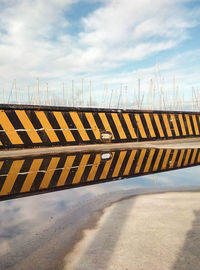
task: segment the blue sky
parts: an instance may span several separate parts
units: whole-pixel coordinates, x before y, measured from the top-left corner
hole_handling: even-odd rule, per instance
[[[69,83],[72,79],[78,82],[83,78],[87,81],[92,80],[94,86],[106,84],[116,88],[121,84],[129,86],[129,89],[133,89],[137,83],[137,79],[141,78],[144,91],[148,88],[149,80],[155,77],[155,66],[156,64],[159,76],[165,78],[166,84],[169,89],[174,76],[179,87],[185,91],[185,95],[191,95],[191,86],[199,87],[200,49],[200,1],[188,0],[73,0],[0,0],[0,76],[1,86],[9,92],[14,78],[16,78],[19,88],[35,85],[35,79],[39,77],[42,85],[48,81],[54,89],[63,82]]]

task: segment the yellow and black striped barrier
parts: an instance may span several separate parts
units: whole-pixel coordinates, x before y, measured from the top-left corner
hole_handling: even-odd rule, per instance
[[[118,150],[106,153],[100,152],[84,152],[38,157],[30,157],[14,159],[4,159],[0,160],[0,200],[36,194],[44,192],[55,191],[61,189],[71,188],[122,179],[171,170],[198,165],[200,164],[200,149],[130,149],[128,150]]]
[[[70,145],[104,143],[108,141],[113,143],[165,139],[182,138],[200,136],[200,113],[178,112],[151,111],[116,110],[106,109],[78,109],[56,107],[12,105],[0,105],[0,149],[19,148],[29,148],[42,146]]]

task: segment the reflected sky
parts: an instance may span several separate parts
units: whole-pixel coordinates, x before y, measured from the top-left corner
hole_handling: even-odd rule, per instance
[[[36,249],[40,239],[46,238],[46,234],[57,230],[61,223],[67,224],[70,221],[72,225],[74,221],[67,218],[72,216],[76,211],[80,210],[85,206],[87,210],[88,205],[92,208],[95,203],[103,207],[106,200],[115,201],[124,197],[139,193],[142,191],[153,191],[157,192],[163,188],[171,190],[184,189],[188,190],[193,189],[198,189],[200,186],[200,166],[191,166],[193,167],[184,168],[177,170],[161,172],[154,174],[141,175],[137,177],[125,178],[120,181],[109,182],[98,185],[84,186],[74,189],[70,189],[47,193],[34,196],[20,198],[12,200],[0,201],[0,214],[2,218],[0,220],[0,270],[17,264],[25,256],[32,253],[32,249]],[[79,212],[80,218],[83,213]]]

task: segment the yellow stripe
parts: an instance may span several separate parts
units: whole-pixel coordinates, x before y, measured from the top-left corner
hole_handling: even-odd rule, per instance
[[[184,166],[188,165],[188,161],[190,156],[191,150],[192,149],[188,149],[187,152],[186,157],[184,161],[183,166]]]
[[[17,132],[16,133],[15,129],[11,123],[9,119],[4,111],[0,110],[0,124],[8,137],[12,144],[23,144],[23,143]]]
[[[90,154],[84,154],[82,158],[78,168],[75,175],[73,180],[72,183],[74,184],[78,184],[80,181],[85,169],[90,156]]]
[[[65,185],[66,180],[70,171],[76,156],[67,156],[65,164],[62,172],[56,186],[61,186]]]
[[[117,177],[121,168],[123,162],[126,155],[127,151],[121,151],[119,156],[118,159],[118,160],[113,173],[112,176],[113,177]]]
[[[199,127],[200,124],[200,115],[198,116],[197,117],[197,123]]]
[[[58,142],[59,140],[51,125],[46,116],[44,112],[42,111],[35,111],[35,113],[37,116],[41,124],[45,131],[51,142]]]
[[[92,113],[85,113],[85,115],[91,127],[96,139],[99,140],[100,138],[100,132],[95,120]]]
[[[176,148],[173,153],[173,154],[172,158],[170,162],[170,166],[168,167],[173,168],[174,166],[174,165],[178,152],[178,151]]]
[[[170,116],[171,116],[173,126],[175,131],[175,135],[177,136],[181,136],[180,135],[177,124],[176,120],[175,115],[171,114]]]
[[[162,164],[162,169],[161,167],[162,170],[166,169],[168,162],[171,151],[172,150],[168,149],[166,151],[165,157]]]
[[[194,149],[194,150],[190,164],[192,164],[190,165],[194,164],[197,153],[197,149]]]
[[[101,161],[101,156],[102,155],[98,154],[96,156],[93,164],[87,179],[87,181],[93,181],[95,177],[97,170]]]
[[[36,159],[34,160],[33,160],[32,164],[29,170],[29,174],[27,175],[23,185],[20,192],[26,192],[30,191],[31,188],[37,174],[40,167],[42,163],[43,159]]]
[[[48,188],[49,184],[54,173],[56,168],[57,168],[58,163],[60,159],[59,157],[55,157],[53,158],[52,158],[46,172],[40,185],[40,186],[39,190],[40,189]]]
[[[110,131],[112,134],[113,140],[115,138],[111,128],[108,121],[106,116],[105,113],[99,113],[99,115],[103,124],[106,131]]]
[[[193,122],[195,130],[196,135],[199,135],[199,130],[197,122],[196,117],[195,115],[192,115]]]
[[[138,127],[142,138],[147,138],[147,136],[144,129],[141,119],[139,114],[135,114],[136,122],[137,120],[137,125]]]
[[[70,112],[70,115],[80,135],[83,141],[87,141],[90,140],[84,127],[77,112]]]
[[[135,132],[132,124],[128,113],[123,113],[123,116],[125,120],[127,126],[131,136],[133,139],[137,138],[137,136]]]
[[[148,172],[153,158],[155,151],[155,149],[151,149],[149,154],[148,161],[147,159],[146,165],[144,171],[144,172]]]
[[[163,149],[160,149],[157,156],[156,161],[153,168],[153,171],[157,171],[158,169],[158,168],[161,158],[163,151]]]
[[[75,141],[74,136],[73,137],[72,133],[69,128],[61,112],[53,112],[54,115],[59,125],[62,130],[63,134],[65,137],[66,141],[71,142],[71,141]]]
[[[106,179],[107,177],[107,175],[108,173],[112,162],[115,154],[115,152],[112,152],[112,159],[111,159],[105,162],[107,163],[105,165],[103,171],[100,177],[100,179]]]
[[[12,189],[17,178],[18,174],[20,171],[24,162],[24,160],[16,160],[18,161],[13,161],[11,168],[10,168],[8,176],[7,176],[0,193],[0,195],[7,195],[11,193]]]
[[[2,167],[4,162],[2,161],[0,161],[0,170]]]
[[[200,151],[197,159],[198,164],[200,161]]]
[[[159,118],[157,114],[154,114],[154,117],[156,124],[157,127],[160,135],[160,137],[164,137],[163,129],[162,128]]]
[[[113,119],[118,132],[121,139],[126,139],[127,137],[122,126],[118,116],[117,113],[111,113]]]
[[[135,171],[135,174],[139,173],[141,168],[142,164],[146,151],[146,149],[142,149],[139,157]]]
[[[156,137],[152,124],[150,117],[150,116],[148,113],[144,113],[144,116],[146,120],[147,124],[151,137]]]
[[[167,134],[170,138],[172,135],[171,129],[169,123],[167,116],[167,114],[164,114],[162,115],[164,122],[167,133]]]
[[[180,155],[177,165],[177,167],[180,167],[182,162],[185,150],[183,149],[182,148]]]
[[[190,136],[191,135],[193,135],[193,133],[190,121],[189,115],[185,114],[187,124]]]
[[[2,142],[0,140],[0,145],[2,145]]]
[[[178,114],[178,116],[180,123],[182,131],[182,134],[185,135],[186,135],[186,131],[183,119],[182,114]]]
[[[137,150],[132,150],[132,152],[131,153],[125,169],[123,175],[129,175],[131,167],[133,163],[135,156],[137,152]]]
[[[23,110],[15,110],[15,112],[19,119],[21,123],[25,129],[28,135],[32,142],[33,143],[40,143],[42,142],[41,139],[35,129],[28,117],[25,111]]]

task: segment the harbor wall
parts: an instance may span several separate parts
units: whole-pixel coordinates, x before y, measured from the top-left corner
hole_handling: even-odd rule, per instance
[[[106,143],[104,142],[119,143],[141,141],[195,137],[200,135],[200,113],[194,112],[153,111],[135,110],[100,109],[98,108],[72,108],[49,106],[10,105],[0,105],[0,149],[41,147],[74,145]]]

